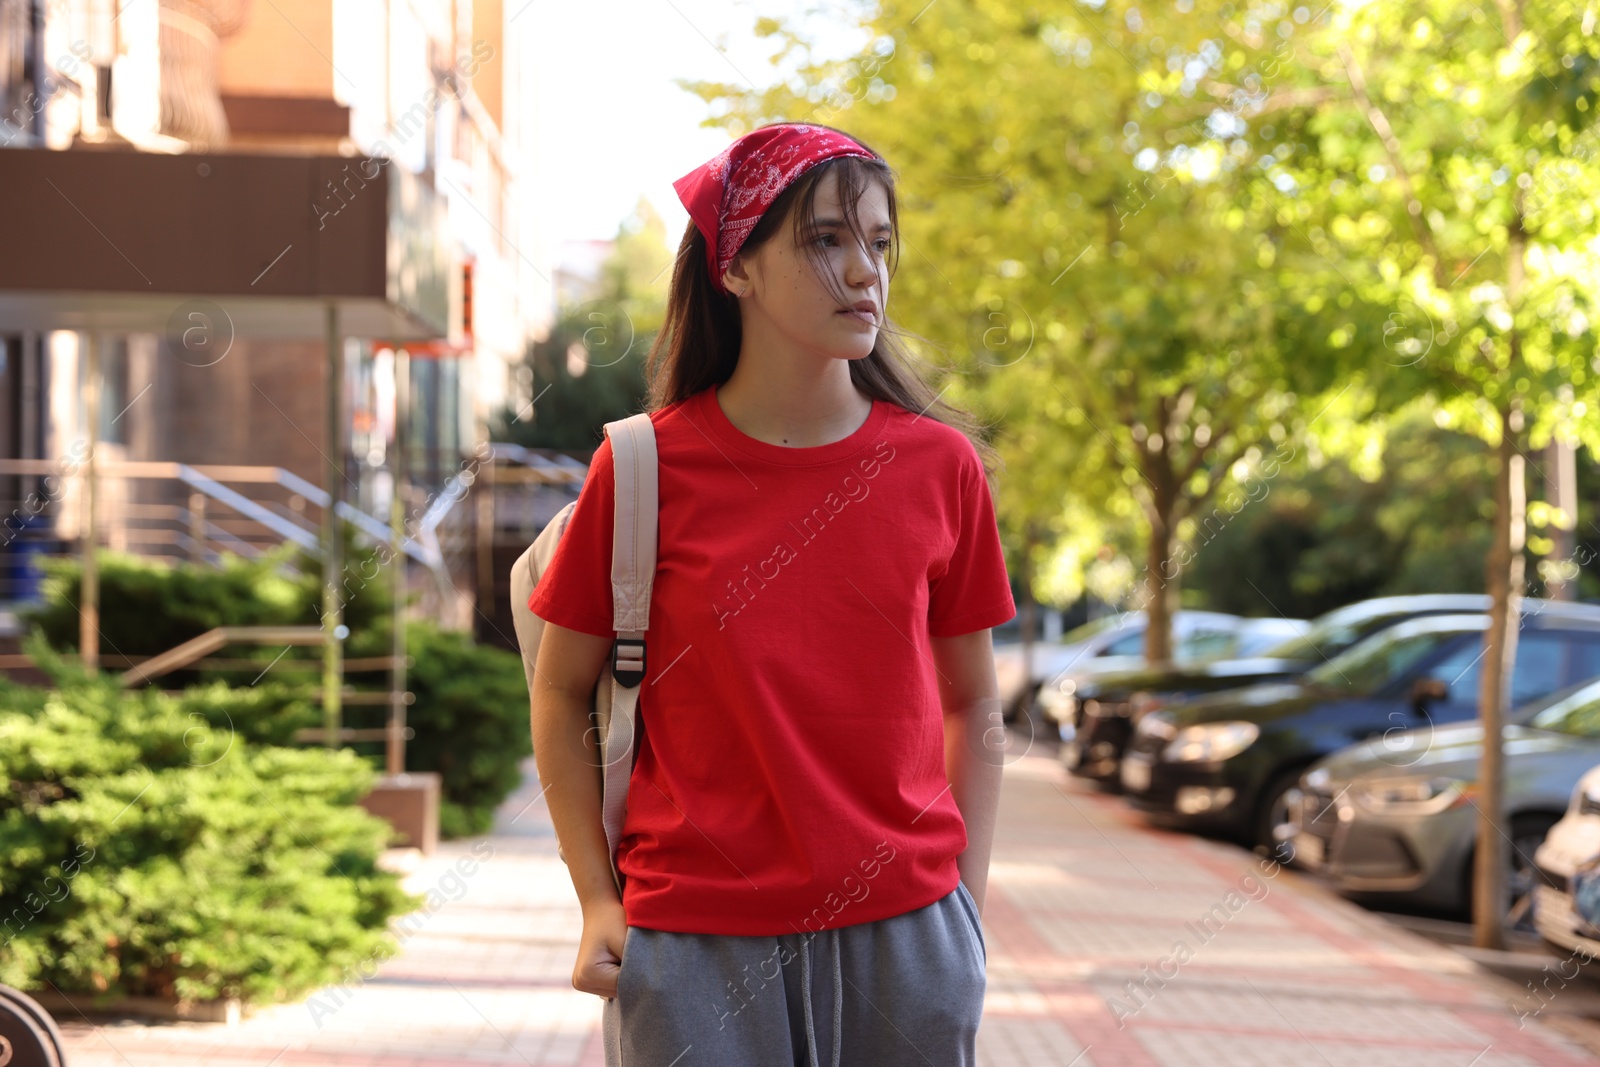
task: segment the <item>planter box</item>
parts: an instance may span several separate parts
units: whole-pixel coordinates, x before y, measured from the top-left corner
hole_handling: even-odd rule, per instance
[[[238,1024],[243,1014],[241,1001],[236,998],[208,1001],[179,1001],[153,997],[124,997],[101,1000],[90,994],[65,994],[50,990],[41,991],[33,990],[28,994],[55,1017],[70,1017],[76,1014],[125,1015],[175,1021],[214,1022],[232,1026]]]
[[[389,822],[401,836],[396,845],[418,848],[424,855],[432,855],[437,848],[441,783],[441,776],[433,771],[381,777],[368,795],[360,801],[361,806],[371,813]]]

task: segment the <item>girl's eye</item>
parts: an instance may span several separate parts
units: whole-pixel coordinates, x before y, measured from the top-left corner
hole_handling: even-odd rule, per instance
[[[837,244],[837,235],[830,233],[823,233],[816,237],[812,242],[820,246],[828,247]],[[892,244],[890,238],[879,238],[873,242],[873,248],[880,254],[887,254]]]

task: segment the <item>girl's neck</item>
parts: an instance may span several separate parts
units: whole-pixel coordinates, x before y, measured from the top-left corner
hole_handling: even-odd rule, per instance
[[[872,409],[872,398],[858,389],[851,380],[848,360],[827,358],[819,364],[813,360],[764,360],[743,348],[737,365],[729,380],[716,388],[713,396],[730,422],[740,431],[757,440],[785,447],[816,447],[844,439],[864,424]]]

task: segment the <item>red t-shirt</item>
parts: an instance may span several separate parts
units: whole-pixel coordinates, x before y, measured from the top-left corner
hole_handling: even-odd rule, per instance
[[[648,667],[639,702],[639,739],[618,855],[627,923],[654,930],[731,935],[775,935],[871,922],[929,905],[956,888],[967,832],[945,773],[943,715],[928,638],[991,628],[1015,616],[991,499],[979,457],[961,431],[878,399],[863,426],[841,441],[803,449],[752,439],[729,422],[711,388],[651,415],[659,458],[658,559],[646,633]],[[615,473],[608,439],[597,449],[567,528],[528,606],[547,623],[613,638],[610,576]]]

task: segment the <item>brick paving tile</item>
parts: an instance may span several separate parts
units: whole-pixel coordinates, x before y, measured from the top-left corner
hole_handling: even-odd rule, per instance
[[[978,1037],[979,1067],[1189,1067],[1315,1064],[1330,1067],[1564,1067],[1595,1062],[1595,1056],[1534,1018],[1519,1025],[1504,988],[1456,955],[1332,895],[1313,882],[1225,844],[1152,829],[1118,800],[1069,778],[1052,758],[1026,753],[1008,765],[984,917],[989,966],[985,1018]],[[601,1002],[569,985],[581,920],[529,760],[524,786],[506,803],[487,841],[450,842],[406,878],[408,890],[433,894],[433,908],[404,921],[401,952],[343,986],[251,1013],[237,1026],[61,1019],[72,1067],[554,1067],[604,1067],[598,1034]]]

